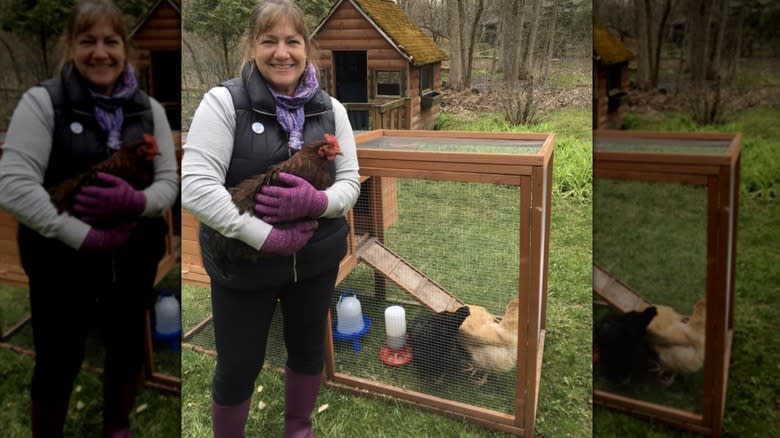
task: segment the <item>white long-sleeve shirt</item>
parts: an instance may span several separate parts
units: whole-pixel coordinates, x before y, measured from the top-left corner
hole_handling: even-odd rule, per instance
[[[273,227],[249,213],[240,214],[224,184],[233,149],[236,120],[236,112],[228,89],[222,86],[213,88],[206,93],[194,115],[187,137],[182,160],[182,207],[188,210],[200,221],[225,236],[238,239],[259,250]],[[360,193],[359,170],[354,137],[346,110],[340,102],[332,98],[337,139],[342,153],[335,158],[336,174],[334,184],[325,190],[328,200],[327,207],[321,217],[332,218],[343,216],[353,207]]]
[[[75,249],[79,249],[91,226],[66,212],[58,214],[43,184],[53,143],[54,119],[54,108],[48,92],[42,87],[33,87],[24,93],[13,114],[8,130],[0,164],[0,208],[8,211],[20,222],[47,238],[55,238]],[[150,97],[154,123],[154,135],[161,153],[154,158],[154,182],[144,190],[146,205],[142,215],[148,217],[159,216],[174,204],[178,193],[177,166],[172,134],[164,109],[158,102]]]

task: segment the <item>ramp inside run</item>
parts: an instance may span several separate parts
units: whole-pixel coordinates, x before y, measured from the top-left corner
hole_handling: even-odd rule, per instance
[[[614,307],[624,313],[632,311],[642,311],[647,307],[651,306],[651,303],[621,282],[610,273],[594,263],[593,268],[593,290],[602,298]]]
[[[454,297],[442,287],[385,246],[375,238],[370,238],[363,242],[357,249],[356,254],[359,259],[390,280],[399,287],[406,291],[435,312],[448,311],[454,311],[466,304]]]

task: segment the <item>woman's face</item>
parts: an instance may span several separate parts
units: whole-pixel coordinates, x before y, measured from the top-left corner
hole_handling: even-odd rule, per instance
[[[306,50],[304,36],[298,33],[289,21],[283,21],[264,33],[257,36],[254,46],[254,59],[259,71],[277,92],[288,95],[294,94],[298,81],[306,68]]]
[[[90,28],[76,36],[73,56],[74,64],[79,73],[91,83],[94,91],[102,94],[109,95],[113,92],[115,84],[125,68],[127,53],[125,45],[121,37],[114,29],[109,20],[99,20]]]

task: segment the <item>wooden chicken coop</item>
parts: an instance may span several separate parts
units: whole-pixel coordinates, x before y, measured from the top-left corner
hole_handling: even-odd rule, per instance
[[[678,133],[598,130],[594,132],[594,213],[593,217],[594,317],[611,312],[639,311],[651,306],[667,306],[684,317],[674,329],[683,329],[695,335],[696,342],[676,344],[674,351],[667,345],[648,343],[656,355],[647,374],[633,374],[628,382],[609,380],[594,363],[594,401],[605,406],[658,420],[689,431],[714,436],[721,435],[734,323],[735,277],[741,142],[740,134]],[[701,326],[693,326],[697,301],[706,303],[706,318]]]
[[[361,198],[348,216],[351,225],[348,254],[341,262],[331,314],[331,330],[327,333],[326,384],[357,394],[381,395],[396,398],[427,409],[509,433],[531,436],[534,432],[540,383],[545,330],[548,249],[554,136],[549,134],[376,130],[356,135],[362,183]],[[438,358],[444,379],[432,378],[421,373],[414,358],[402,365],[385,363],[385,309],[394,305],[404,307],[410,328],[418,319],[467,306],[481,306],[501,320],[513,317],[517,325],[508,333],[517,345],[501,345],[502,351],[510,355],[510,366],[475,376],[464,371],[471,359],[456,354],[457,349]],[[183,280],[208,285],[208,277],[200,263],[196,220],[185,212],[183,227]],[[337,327],[339,294],[349,290],[360,300],[367,325],[359,340],[341,337]],[[209,314],[185,331],[184,346],[215,355]],[[286,355],[280,332],[282,326],[277,311],[268,341],[266,366],[282,370]],[[433,338],[426,340],[438,348],[456,340]],[[517,314],[503,313],[514,300]],[[417,357],[422,357],[427,351],[417,351]]]
[[[314,30],[312,38],[322,52],[320,63],[322,87],[344,104],[348,112],[354,130],[383,129],[433,129],[440,113],[442,61],[448,57],[436,44],[393,0],[340,0],[335,3],[327,15]]]
[[[151,96],[158,100],[165,109],[169,123],[174,131],[181,130],[181,10],[180,1],[172,0],[157,0],[132,30],[130,34],[130,39],[133,46],[137,51],[138,57],[136,64],[139,86]]]

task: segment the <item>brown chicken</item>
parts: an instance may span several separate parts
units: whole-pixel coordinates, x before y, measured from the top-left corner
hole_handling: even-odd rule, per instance
[[[467,370],[478,383],[483,384],[487,381],[489,372],[502,372],[510,370],[516,366],[518,341],[517,335],[519,316],[519,300],[516,298],[509,302],[502,318],[497,317],[481,306],[469,305],[470,314],[459,328],[463,344],[470,357],[471,365]]]
[[[160,154],[157,143],[152,135],[144,134],[142,140],[125,144],[108,158],[92,166],[86,171],[71,178],[62,181],[56,185],[49,188],[50,199],[60,214],[64,211],[72,211],[76,195],[82,186],[97,184],[97,172],[103,172],[119,177],[126,181],[138,191],[151,185],[154,180],[154,166],[152,161],[155,156]]]
[[[240,213],[250,212],[255,216],[255,195],[266,185],[277,185],[279,172],[283,172],[295,175],[305,180],[318,190],[324,190],[333,184],[333,176],[330,170],[330,162],[334,160],[336,156],[341,154],[338,142],[334,135],[325,133],[323,140],[319,140],[302,146],[300,150],[291,157],[286,160],[271,166],[263,173],[249,177],[235,186],[228,189],[233,202],[238,208]],[[216,262],[223,266],[236,261],[256,261],[263,255],[248,245],[234,239],[226,237],[219,233],[213,233],[212,244],[215,253],[220,255]]]
[[[336,155],[340,154],[340,148],[336,138],[331,134],[325,134],[324,139],[304,145],[300,150],[288,159],[272,166],[261,174],[250,177],[229,189],[234,203],[242,214],[248,210],[254,214],[255,196],[264,185],[276,185],[278,174],[283,172],[295,175],[304,179],[318,190],[324,190],[334,183],[330,170],[329,162],[334,160]]]
[[[647,328],[647,337],[650,345],[658,355],[658,367],[657,372],[665,383],[671,383],[677,374],[695,372],[702,368],[704,360],[706,313],[706,301],[702,299],[695,304],[691,318],[679,314],[670,307],[661,305],[657,306],[658,314],[650,323]]]

